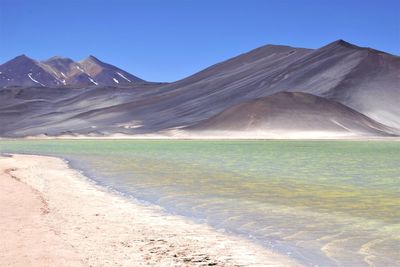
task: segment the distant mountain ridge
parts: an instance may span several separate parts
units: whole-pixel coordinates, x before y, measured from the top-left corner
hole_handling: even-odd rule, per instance
[[[6,87],[0,88],[0,136],[24,136],[45,134],[50,136],[75,135],[108,136],[114,134],[138,135],[159,133],[172,135],[181,132],[200,132],[217,130],[225,134],[230,131],[255,132],[266,134],[279,128],[288,132],[311,131],[318,134],[335,132],[347,136],[385,136],[400,135],[400,57],[370,48],[360,47],[342,40],[338,40],[317,49],[296,48],[282,45],[265,45],[214,65],[179,81],[161,84],[145,82],[93,57],[80,62],[58,57],[40,63],[25,57],[19,57],[0,66],[0,72],[5,73],[6,78],[11,69],[17,70],[13,80],[8,82]],[[259,123],[254,123],[247,112],[260,105],[265,107],[254,113]],[[71,90],[53,90],[57,85],[61,88],[71,87]]]
[[[25,87],[29,86],[46,87],[66,87],[111,86],[119,87],[120,86],[127,86],[135,84],[145,83],[145,81],[121,69],[109,64],[103,62],[93,56],[91,56],[77,63],[71,59],[56,56],[44,61],[37,61],[24,55],[21,55],[1,65],[0,66],[0,87]]]

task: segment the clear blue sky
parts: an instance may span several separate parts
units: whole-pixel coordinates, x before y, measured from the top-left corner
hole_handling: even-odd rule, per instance
[[[79,60],[91,54],[102,60],[122,68],[144,79],[152,81],[172,81],[185,77],[210,65],[265,44],[284,44],[299,47],[317,48],[337,39],[343,39],[358,45],[370,47],[400,55],[400,0],[196,0],[33,0],[0,0],[0,64],[20,54],[26,54],[33,58],[41,60],[57,55]]]

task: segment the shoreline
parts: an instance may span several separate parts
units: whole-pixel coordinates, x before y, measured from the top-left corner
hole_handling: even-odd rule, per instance
[[[14,212],[13,216],[2,216],[0,227],[0,235],[8,238],[2,240],[19,240],[8,247],[4,246],[3,254],[4,262],[21,261],[14,262],[13,266],[23,266],[30,259],[29,266],[43,266],[43,263],[50,262],[58,266],[134,266],[150,265],[155,266],[303,266],[293,259],[268,249],[243,238],[230,235],[217,231],[208,225],[195,223],[181,216],[165,214],[160,207],[146,205],[108,191],[70,167],[61,158],[20,154],[21,155],[0,156],[0,176],[1,180],[0,195],[5,196],[9,187],[15,191],[7,198],[3,197],[1,205],[5,212]],[[41,229],[41,235],[35,235],[34,231],[25,231],[23,235],[18,231],[9,228],[9,224],[17,221],[20,229],[26,229],[26,225],[36,224],[35,229]],[[29,203],[24,208],[32,213],[31,217],[24,217],[24,213],[15,208],[16,203]],[[33,248],[27,245],[21,250],[19,243],[37,242],[38,236],[45,239]],[[28,256],[15,258],[16,253],[20,256]],[[29,257],[34,251],[37,255]]]
[[[159,141],[163,141],[167,140],[172,141],[389,141],[396,142],[400,141],[400,136],[388,137],[366,136],[340,137],[322,137],[308,138],[296,137],[290,138],[284,137],[280,138],[256,137],[217,137],[175,137],[157,136],[151,137],[145,136],[123,135],[121,136],[54,136],[50,136],[46,137],[42,136],[13,137],[0,137],[0,141],[29,140],[98,140],[116,140]]]

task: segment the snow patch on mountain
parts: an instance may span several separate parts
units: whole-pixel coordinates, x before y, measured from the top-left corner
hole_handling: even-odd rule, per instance
[[[131,82],[131,80],[130,80],[124,76],[124,75],[119,72],[116,72],[119,76],[126,80],[126,81]]]
[[[85,72],[80,66],[76,65],[76,68],[82,72]]]
[[[91,77],[88,77],[91,82],[96,85],[98,85],[98,83],[94,81]]]
[[[32,81],[36,83],[41,85],[41,86],[45,87],[45,85],[36,80],[32,77],[32,73],[29,73],[28,76]]]

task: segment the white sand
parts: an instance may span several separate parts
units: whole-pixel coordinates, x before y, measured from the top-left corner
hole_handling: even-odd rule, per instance
[[[0,157],[0,265],[11,266],[301,266],[288,257],[272,252],[247,240],[217,232],[207,225],[196,224],[179,216],[166,215],[160,208],[145,205],[109,192],[94,184],[79,173],[71,168],[61,159],[49,157],[24,155],[15,155],[11,157]]]

